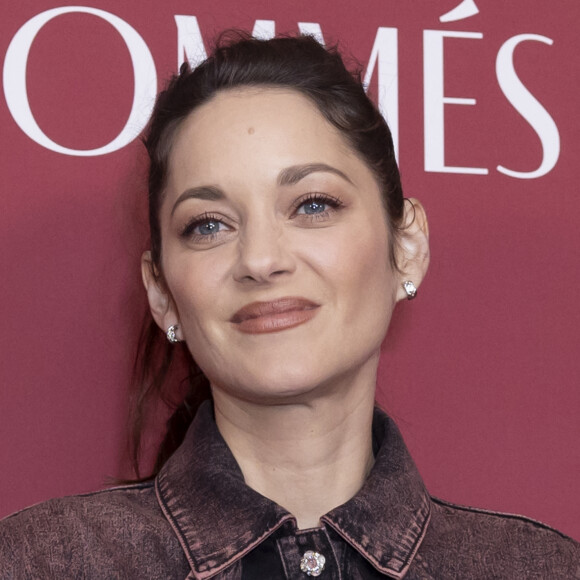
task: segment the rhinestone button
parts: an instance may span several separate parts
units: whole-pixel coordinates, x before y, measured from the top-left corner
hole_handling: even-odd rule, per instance
[[[315,577],[319,576],[322,572],[324,568],[325,564],[325,557],[320,553],[309,550],[305,552],[301,560],[300,564],[300,568],[307,576],[311,576]]]

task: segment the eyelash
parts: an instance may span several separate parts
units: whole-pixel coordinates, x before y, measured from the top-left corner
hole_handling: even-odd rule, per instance
[[[310,193],[296,201],[293,205],[292,219],[296,219],[299,215],[301,219],[307,219],[313,222],[323,220],[329,217],[332,212],[340,209],[343,205],[342,201],[338,198],[327,194],[317,193]],[[219,232],[204,235],[194,233],[194,229],[209,222],[214,222],[228,226],[224,222],[222,217],[218,215],[207,212],[195,217],[186,224],[180,233],[181,237],[190,239],[197,241],[209,242],[214,241]],[[319,213],[307,214],[305,213],[299,214],[298,211],[302,206],[310,203],[320,203],[331,207]]]
[[[222,217],[207,212],[195,217],[187,223],[181,232],[181,237],[192,239],[196,241],[213,241],[217,235],[217,232],[208,235],[196,234],[194,232],[195,228],[210,222],[214,222],[225,225]]]
[[[294,205],[293,219],[299,216],[304,217],[313,221],[319,221],[322,219],[328,218],[332,212],[340,209],[343,205],[342,201],[338,198],[325,194],[313,192],[308,194],[304,197],[297,200]],[[330,209],[327,209],[319,213],[309,214],[297,214],[298,211],[302,206],[313,202],[330,206]]]

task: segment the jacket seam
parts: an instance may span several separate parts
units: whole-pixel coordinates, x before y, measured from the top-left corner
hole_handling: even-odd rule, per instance
[[[523,515],[480,508],[458,504],[432,496],[431,497],[433,503],[456,510],[492,516],[502,519],[511,519],[534,525],[534,526],[556,534],[565,539],[575,541],[574,539],[545,523]]]
[[[134,490],[138,491],[153,487],[152,482],[146,482],[144,483],[139,483],[113,487],[104,489],[52,498],[45,500],[41,500],[34,504],[25,507],[7,515],[1,518],[2,521],[7,520],[19,515],[39,506],[48,504],[71,498],[81,498],[107,494],[118,491],[130,491]]]

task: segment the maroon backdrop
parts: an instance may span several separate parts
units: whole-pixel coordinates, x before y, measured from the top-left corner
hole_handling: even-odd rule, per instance
[[[457,502],[530,515],[580,539],[579,477],[580,473],[580,351],[580,246],[577,174],[580,135],[577,108],[580,3],[575,0],[516,0],[500,3],[466,0],[370,0],[359,2],[242,0],[238,2],[98,0],[81,9],[39,0],[25,0],[5,6],[0,23],[0,54],[3,60],[3,97],[0,103],[0,163],[3,186],[0,220],[1,249],[0,406],[0,516],[45,498],[100,488],[106,477],[127,473],[123,451],[123,434],[132,351],[144,304],[139,278],[139,255],[144,246],[144,154],[136,135],[148,116],[154,93],[185,58],[195,61],[203,55],[203,47],[222,27],[242,27],[263,35],[300,29],[320,34],[326,42],[337,41],[363,64],[371,94],[378,99],[398,137],[398,151],[406,193],[423,200],[431,221],[433,264],[416,301],[399,305],[385,345],[379,380],[379,399],[397,420],[432,493]]]

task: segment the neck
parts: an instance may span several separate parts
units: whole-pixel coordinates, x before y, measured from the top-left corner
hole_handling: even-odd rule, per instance
[[[368,380],[356,381],[363,383],[312,400],[273,405],[262,405],[229,397],[218,389],[214,389],[214,403],[217,426],[241,468],[247,485],[282,506],[295,516],[300,530],[319,526],[321,516],[352,498],[361,487],[373,464],[372,443],[372,419],[376,373]]]

